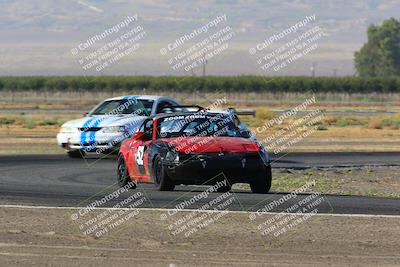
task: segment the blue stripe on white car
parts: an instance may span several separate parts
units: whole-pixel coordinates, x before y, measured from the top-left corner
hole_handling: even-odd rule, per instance
[[[86,134],[87,136],[86,129],[84,129],[89,127],[89,125],[93,119],[94,118],[90,118],[83,124],[82,128],[81,137],[80,135],[80,139],[81,147],[82,145],[83,147],[86,142]]]
[[[89,141],[88,141],[90,145],[94,144],[95,142],[95,136],[96,132],[95,131],[91,131],[89,135]],[[99,118],[97,119],[93,122],[91,127],[98,127],[102,120],[103,122],[104,118]]]

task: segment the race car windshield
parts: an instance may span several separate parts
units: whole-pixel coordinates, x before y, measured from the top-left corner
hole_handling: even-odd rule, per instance
[[[240,130],[235,124],[232,120],[232,117],[227,116],[223,117],[214,116],[197,116],[193,117],[189,116],[178,116],[174,117],[170,117],[162,119],[159,125],[158,130],[159,136],[164,138],[175,137],[205,136],[214,136],[237,137],[242,137]]]
[[[127,99],[122,99],[120,100],[112,100],[103,102],[100,106],[95,109],[90,115],[109,115],[128,114],[132,114],[140,116],[150,116],[153,104],[153,101],[149,100]]]

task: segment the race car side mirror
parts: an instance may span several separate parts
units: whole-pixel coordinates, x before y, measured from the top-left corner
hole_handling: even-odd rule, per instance
[[[145,138],[145,134],[142,132],[136,132],[133,136],[134,139],[137,140],[144,140]]]

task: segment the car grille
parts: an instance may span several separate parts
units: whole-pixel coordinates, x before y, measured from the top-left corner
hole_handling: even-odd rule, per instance
[[[96,132],[100,130],[101,129],[103,128],[99,127],[82,127],[84,128],[80,128],[78,129],[82,132]]]
[[[209,153],[192,153],[190,154],[180,153],[179,156],[181,160],[198,160],[202,158],[203,159],[219,159],[223,160],[237,157],[242,158],[259,160],[261,158],[258,152],[248,152],[238,153],[226,152],[218,153],[213,152]]]

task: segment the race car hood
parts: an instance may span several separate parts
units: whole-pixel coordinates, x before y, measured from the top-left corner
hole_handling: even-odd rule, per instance
[[[179,138],[165,138],[160,140],[166,142],[175,147],[177,151],[185,153],[205,153],[228,152],[234,152],[238,153],[249,152],[256,152],[260,151],[260,147],[252,140],[240,137],[183,137]]]
[[[143,122],[146,117],[144,116],[122,115],[94,115],[96,116],[85,117],[69,121],[63,124],[62,127],[72,127],[76,128],[95,127],[103,127],[120,126],[124,126],[128,125],[130,129],[131,128],[137,127]]]

